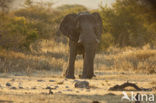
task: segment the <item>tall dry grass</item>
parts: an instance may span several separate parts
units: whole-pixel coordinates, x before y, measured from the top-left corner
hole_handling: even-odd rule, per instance
[[[107,69],[117,71],[133,72],[148,73],[156,73],[156,50],[153,50],[149,48],[145,48],[141,49],[137,48],[125,47],[127,48],[118,49],[120,48],[110,48],[107,52],[98,54],[95,60],[96,63],[94,64],[98,67],[96,68],[102,69],[100,70]]]
[[[61,43],[54,43],[54,41],[48,41],[44,40],[37,43],[32,46],[31,47],[32,53],[24,53],[20,52],[10,51],[3,49],[0,50],[0,72],[24,72],[29,73],[33,72],[37,70],[48,70],[57,71],[55,72],[61,71],[63,67],[66,60],[65,55],[66,57],[66,53],[63,51],[67,51],[63,48],[67,48],[66,46]],[[46,43],[47,41],[47,45]],[[56,50],[57,48],[57,52]]]
[[[26,53],[10,51],[2,49],[0,51],[0,72],[23,72],[30,73],[34,72],[38,70],[46,70],[54,72],[60,72],[60,73],[65,69],[67,68],[68,60],[68,49],[69,49],[68,45],[61,42],[57,42],[53,40],[40,40],[31,45],[31,49],[32,53]],[[156,73],[156,50],[149,49],[149,48],[144,49],[140,49],[127,47],[122,49],[116,48],[110,48],[105,52],[101,52],[96,55],[95,62],[95,71],[101,71],[110,70],[118,72],[118,71],[125,72],[129,72],[152,73]],[[76,73],[78,73],[82,71],[83,61],[82,56],[78,56],[76,61],[75,63]]]

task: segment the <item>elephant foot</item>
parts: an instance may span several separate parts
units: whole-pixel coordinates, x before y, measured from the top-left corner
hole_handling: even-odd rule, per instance
[[[96,76],[94,73],[93,77],[97,77]]]
[[[78,76],[82,79],[90,79],[94,76],[92,76],[80,75]]]
[[[71,79],[75,79],[75,77],[70,75],[65,75],[65,78]]]

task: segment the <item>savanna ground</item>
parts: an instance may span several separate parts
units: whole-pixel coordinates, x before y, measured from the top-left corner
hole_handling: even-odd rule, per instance
[[[156,66],[155,62],[156,56],[156,50],[150,50],[147,44],[143,49],[129,48],[128,47],[124,49],[110,48],[109,51],[104,53],[100,52],[96,55],[95,62],[95,70],[96,78],[84,80],[89,82],[90,89],[82,88],[75,88],[74,85],[76,81],[83,81],[83,79],[79,79],[78,75],[82,72],[82,57],[78,55],[75,66],[76,74],[76,80],[70,79],[65,79],[62,75],[62,69],[67,67],[68,50],[68,46],[61,43],[53,43],[53,41],[43,40],[37,42],[38,46],[34,49],[32,49],[32,53],[25,53],[3,50],[1,50],[0,55],[1,59],[1,63],[0,67],[3,73],[0,74],[0,102],[9,103],[35,103],[33,102],[40,103],[91,103],[94,101],[98,101],[101,103],[124,103],[129,101],[121,101],[121,97],[123,96],[122,91],[109,91],[109,88],[113,86],[118,84],[122,84],[126,82],[136,83],[139,87],[148,88],[152,88],[152,91],[137,91],[133,88],[126,88],[126,93],[130,94],[132,90],[134,93],[151,94],[156,94],[156,77],[155,70]],[[51,86],[53,94],[49,94],[49,89],[46,88]],[[8,86],[7,83],[11,83],[11,86]],[[19,70],[21,72],[15,72]],[[37,44],[31,45],[33,46]]]
[[[151,75],[135,74],[131,74],[129,73],[125,74],[121,74],[105,72],[103,75],[105,76],[99,76],[98,74],[98,77],[91,80],[85,80],[90,83],[91,87],[90,89],[86,89],[74,88],[74,86],[75,80],[72,80],[61,78],[57,76],[40,76],[38,73],[38,76],[11,76],[1,75],[1,79],[0,81],[2,86],[0,90],[0,102],[5,101],[11,101],[9,102],[4,102],[7,103],[91,103],[94,101],[98,101],[101,103],[124,103],[129,101],[125,101],[121,102],[121,97],[123,96],[122,91],[108,91],[109,87],[113,86],[117,84],[120,84],[128,80],[131,82],[135,82],[138,86],[147,88],[156,86],[154,81],[156,75]],[[133,93],[152,94],[156,93],[154,92],[156,91],[146,92],[141,92],[132,90],[130,90],[135,92]],[[54,94],[49,94],[49,90],[45,87],[50,86],[57,89],[52,89],[52,90]],[[5,86],[6,82],[8,82],[12,84],[12,86],[11,87],[7,87]],[[23,89],[19,89],[19,86],[20,82],[23,87]],[[13,86],[17,88],[17,89],[10,88]],[[129,91],[125,91],[129,94],[132,93]],[[55,80],[52,82],[48,81],[50,80]],[[78,80],[80,79],[75,79]]]

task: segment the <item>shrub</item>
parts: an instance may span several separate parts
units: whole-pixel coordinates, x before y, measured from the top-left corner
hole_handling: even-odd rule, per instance
[[[4,15],[3,19],[0,19],[2,23],[0,26],[1,30],[0,29],[1,36],[0,41],[1,47],[9,49],[21,49],[24,45],[25,44],[30,43],[34,41],[36,41],[34,40],[38,38],[37,37],[38,33],[32,28],[31,29],[31,24],[26,18],[22,17],[17,17],[13,15],[9,14],[5,16]],[[30,34],[32,37],[32,35],[36,35],[37,36],[33,36],[33,40],[32,38],[30,38]],[[27,40],[29,39],[31,39],[32,40]],[[28,46],[27,47],[28,49]]]
[[[100,50],[105,50],[114,44],[114,39],[112,35],[108,33],[104,34],[102,34],[100,45]]]
[[[56,39],[56,41],[59,41],[61,36],[60,36],[58,31],[59,25],[64,16],[69,13],[76,12],[76,13],[84,10],[88,10],[83,6],[79,5],[70,5],[72,6],[66,5],[62,6],[57,8],[58,9],[53,9],[39,4],[34,4],[36,5],[32,5],[26,6],[27,7],[14,11],[9,12],[11,13],[5,14],[4,14],[0,12],[0,15],[2,15],[0,18],[0,23],[1,21],[0,28],[0,44],[2,48],[12,49],[17,50],[29,50],[29,48],[31,44],[32,43],[39,39]]]
[[[119,70],[138,71],[136,72],[150,73],[150,74],[152,73],[156,73],[156,51],[154,50],[138,50],[136,51],[127,52],[126,54],[126,52],[122,54],[120,54],[114,57],[114,63],[113,67]]]

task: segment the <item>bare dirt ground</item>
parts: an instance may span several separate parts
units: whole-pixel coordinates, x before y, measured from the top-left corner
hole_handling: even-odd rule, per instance
[[[119,84],[119,85],[127,81],[132,83],[136,83],[137,86],[145,88],[156,88],[156,74],[150,75],[146,74],[124,73],[115,73],[107,71],[105,73],[101,72],[96,72],[97,75],[98,76],[92,79],[89,79],[84,80],[89,82],[90,87],[89,89],[85,88],[75,88],[74,85],[76,81],[84,81],[83,79],[79,79],[77,76],[76,79],[66,79],[60,76],[53,75],[49,75],[53,73],[47,72],[42,72],[34,74],[32,74],[28,76],[21,75],[5,74],[6,73],[0,74],[0,103],[93,103],[93,101],[96,103],[129,103],[127,100],[121,101],[122,93],[122,91],[109,91],[109,88],[115,85]],[[148,91],[135,91],[134,88],[126,88],[125,92],[126,91],[129,95],[133,90],[135,94],[136,93],[152,94],[156,94],[156,90]],[[49,94],[49,87],[53,89],[52,90],[53,94]],[[143,102],[141,103],[145,103],[147,102]]]

